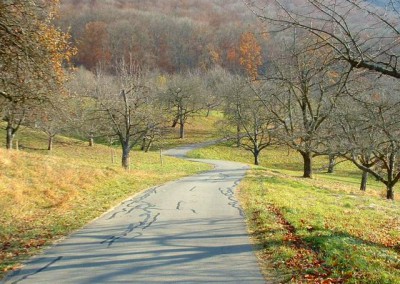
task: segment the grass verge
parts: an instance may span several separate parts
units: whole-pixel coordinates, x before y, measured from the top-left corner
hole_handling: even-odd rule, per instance
[[[320,187],[317,183],[313,185],[312,181],[304,182],[300,179],[276,174],[265,169],[259,168],[251,171],[240,186],[240,196],[248,217],[249,226],[253,235],[262,249],[261,255],[272,267],[281,271],[281,275],[287,275],[283,282],[289,281],[300,283],[308,282],[315,283],[400,283],[400,206],[396,203],[369,196],[357,196]]]
[[[371,179],[366,193],[358,191],[360,172],[349,163],[342,163],[336,167],[336,174],[324,174],[327,161],[321,158],[316,159],[314,166],[318,169],[314,179],[301,178],[301,157],[294,152],[283,148],[269,148],[262,155],[263,167],[254,167],[240,185],[239,190],[242,205],[247,213],[249,228],[259,247],[259,258],[265,271],[279,270],[279,282],[306,283],[400,283],[400,205],[396,202],[387,201],[383,198],[384,190],[382,185]],[[197,150],[189,154],[191,157],[224,159],[250,163],[252,159],[251,154],[226,144]]]

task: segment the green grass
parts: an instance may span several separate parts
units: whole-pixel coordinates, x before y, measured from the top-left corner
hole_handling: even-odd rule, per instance
[[[289,274],[288,281],[292,278],[300,281],[305,280],[306,274],[313,275],[328,273],[325,278],[344,279],[346,283],[398,283],[400,279],[400,260],[399,256],[400,232],[400,205],[370,196],[356,196],[319,187],[318,184],[306,183],[290,177],[277,175],[270,171],[263,169],[254,169],[240,186],[241,198],[248,216],[257,218],[249,218],[249,225],[255,237],[263,250],[263,254],[268,255],[273,267],[281,270],[283,274]],[[278,221],[277,215],[271,207],[278,209],[286,221],[294,227],[296,236],[305,243],[309,252],[317,254],[310,261],[317,259],[321,261],[322,267],[309,265],[304,256],[310,257],[307,251],[300,249],[287,238],[288,232]]]
[[[179,125],[174,128],[171,127],[168,132],[163,137],[160,141],[156,141],[153,146],[153,150],[158,150],[161,146],[161,148],[166,149],[177,147],[190,144],[198,143],[206,141],[215,140],[221,138],[220,134],[216,126],[216,124],[220,121],[222,117],[222,113],[217,111],[211,111],[207,117],[205,111],[189,119],[185,127],[185,138],[181,139],[177,139],[179,136]]]
[[[327,186],[330,188],[334,188],[339,191],[342,190],[356,194],[363,194],[359,190],[362,172],[349,162],[343,162],[336,165],[334,174],[330,174],[326,173],[327,169],[328,161],[327,157],[323,156],[314,157],[313,167],[314,171],[314,182],[319,181],[321,186]],[[274,172],[293,177],[301,177],[303,166],[301,155],[295,151],[286,147],[269,147],[262,151],[260,157],[260,165]],[[253,163],[253,157],[251,153],[235,146],[230,143],[226,143],[195,150],[189,153],[189,156],[193,158],[209,158],[236,161],[251,164]],[[379,182],[370,177],[368,181],[368,193],[377,196],[384,197],[386,192],[385,186]]]
[[[45,136],[28,128],[22,128],[17,137],[20,147],[20,151],[0,149],[0,207],[2,211],[0,218],[0,278],[8,271],[17,268],[24,259],[35,254],[44,246],[80,227],[125,199],[147,188],[202,171],[209,169],[209,165],[194,163],[170,157],[164,157],[162,166],[158,152],[146,153],[135,151],[131,152],[131,171],[124,171],[120,164],[120,149],[98,145],[89,148],[86,142],[57,136],[53,151],[46,151],[47,141]],[[4,142],[4,132],[0,132],[0,139]],[[112,153],[116,154],[112,164]]]
[[[360,171],[349,163],[341,163],[336,168],[335,174],[325,174],[327,159],[320,157],[316,159],[314,165],[316,172],[314,180],[301,178],[302,163],[300,154],[280,147],[265,149],[261,156],[262,167],[253,167],[239,187],[240,198],[247,214],[249,227],[259,247],[259,256],[265,271],[279,270],[280,274],[279,282],[319,283],[333,279],[347,283],[400,283],[400,206],[397,202],[387,201],[384,197],[384,186],[370,178],[366,194],[359,191]],[[251,163],[253,158],[250,153],[226,144],[196,150],[189,154],[193,157],[223,159]]]

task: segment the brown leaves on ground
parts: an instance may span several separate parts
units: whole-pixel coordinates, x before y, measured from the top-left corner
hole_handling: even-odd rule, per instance
[[[288,243],[296,252],[295,256],[289,259],[285,262],[286,266],[297,271],[307,271],[307,274],[297,274],[292,277],[291,281],[295,283],[301,283],[305,282],[321,284],[344,283],[346,279],[340,278],[331,278],[332,272],[331,268],[324,264],[324,261],[319,256],[317,252],[307,245],[296,233],[296,228],[286,220],[279,208],[269,204],[268,210],[275,215],[279,223],[286,231],[284,238],[284,242]],[[307,229],[314,229],[311,227]]]
[[[2,272],[6,272],[17,269],[22,265],[19,264],[7,265],[7,263],[12,262],[22,256],[23,258],[40,248],[47,244],[49,239],[49,235],[39,235],[34,238],[23,239],[17,235],[12,237],[0,238],[0,263],[3,263]]]

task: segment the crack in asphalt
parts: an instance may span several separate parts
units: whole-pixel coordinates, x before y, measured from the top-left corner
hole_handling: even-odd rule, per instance
[[[144,204],[141,202],[153,194],[157,194],[157,189],[161,186],[157,186],[150,189],[140,197],[135,197],[126,201],[121,204],[122,208],[118,211],[114,212],[107,220],[110,220],[116,218],[118,214],[119,215],[125,213],[124,215],[130,214],[134,210],[139,208]]]
[[[240,180],[236,180],[238,181],[235,181],[233,186],[231,187],[226,188],[226,190],[219,188],[220,193],[227,197],[227,199],[231,202],[228,202],[228,205],[238,210],[240,215],[240,216],[244,217],[244,213],[242,209],[239,204],[239,201],[235,198],[234,194],[234,190],[236,187],[240,182]]]
[[[176,210],[181,210],[181,206],[183,202],[184,201],[179,201],[176,207]]]
[[[142,229],[143,230],[147,229],[149,227],[154,223],[157,221],[158,216],[160,216],[160,213],[157,213],[153,218],[153,220],[145,225]]]
[[[158,186],[151,189],[139,197],[136,197],[126,201],[121,204],[122,208],[118,211],[113,213],[107,220],[115,219],[119,214],[125,215],[130,214],[136,210],[141,210],[143,213],[138,216],[144,218],[136,225],[133,223],[128,225],[128,227],[120,234],[115,235],[111,236],[104,240],[99,243],[102,244],[107,244],[107,248],[111,247],[114,243],[122,238],[126,237],[132,233],[136,229],[140,228],[144,230],[151,226],[157,220],[161,213],[154,215],[155,205],[144,200],[149,197],[153,194],[157,194],[157,189],[161,186]],[[131,238],[136,238],[142,235],[142,233],[136,232],[136,236]]]

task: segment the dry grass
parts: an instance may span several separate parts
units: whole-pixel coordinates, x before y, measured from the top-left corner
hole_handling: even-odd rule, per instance
[[[208,169],[208,165],[193,163],[164,156],[164,164],[161,166],[159,153],[146,153],[135,151],[131,153],[131,168],[129,172],[122,169],[120,165],[120,150],[100,145],[89,148],[85,142],[66,138],[58,137],[53,151],[44,150],[47,138],[40,134],[25,128],[19,134],[19,144],[23,146],[21,151],[0,149],[0,206],[2,213],[0,217],[0,277],[6,272],[15,268],[27,257],[35,253],[44,245],[78,228],[129,196],[152,186],[187,175]],[[112,153],[116,154],[115,163],[112,163]]]

